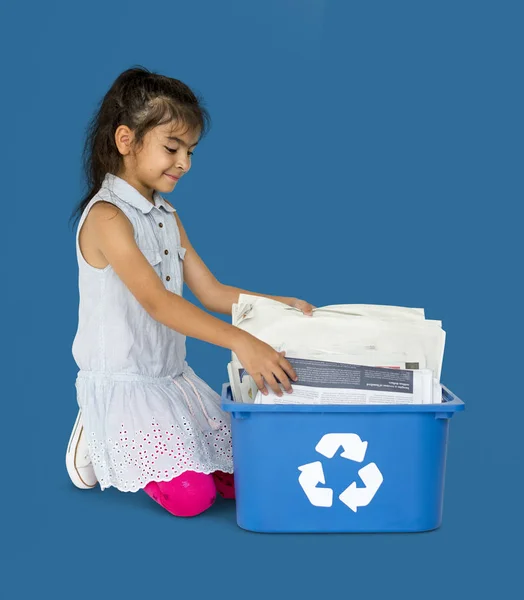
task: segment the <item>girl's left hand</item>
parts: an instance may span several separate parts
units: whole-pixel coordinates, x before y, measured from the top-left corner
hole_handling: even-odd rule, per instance
[[[307,302],[303,300],[298,299],[294,298],[296,299],[292,299],[292,301],[289,305],[302,311],[304,315],[308,316],[312,316],[313,315],[312,310],[316,307]]]

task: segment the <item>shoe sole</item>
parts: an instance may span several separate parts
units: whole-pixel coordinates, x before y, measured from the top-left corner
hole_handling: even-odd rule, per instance
[[[66,453],[66,469],[71,480],[75,486],[81,489],[93,489],[97,484],[97,482],[91,485],[85,482],[80,473],[76,465],[76,462],[78,447],[83,430],[83,426],[80,425],[80,420],[81,412],[79,412],[72,431]]]

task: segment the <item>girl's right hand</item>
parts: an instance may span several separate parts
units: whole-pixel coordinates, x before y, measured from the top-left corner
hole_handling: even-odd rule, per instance
[[[279,352],[275,350],[269,345],[250,334],[241,337],[233,350],[244,368],[254,380],[258,388],[264,395],[269,394],[263,382],[265,381],[279,398],[283,395],[276,379],[278,379],[284,388],[289,393],[293,392],[289,378],[296,382],[297,376],[293,368],[284,356],[285,352]]]

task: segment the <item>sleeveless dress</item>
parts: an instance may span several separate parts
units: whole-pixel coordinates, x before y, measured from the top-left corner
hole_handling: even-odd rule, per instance
[[[101,270],[88,264],[79,250],[79,232],[92,206],[99,201],[109,202],[121,209],[133,225],[136,243],[169,291],[182,296],[184,248],[180,244],[180,235],[173,209],[155,190],[154,205],[123,179],[107,173],[100,189],[83,211],[76,233],[76,249],[79,272],[79,312],[78,327],[72,346],[73,357],[79,369],[75,384],[90,456],[101,490],[113,486],[122,491],[137,491],[151,481],[168,481],[188,470],[204,473],[216,471],[233,472],[230,416],[220,409],[220,396],[198,377],[186,360],[185,336],[154,320],[139,303],[109,265]]]

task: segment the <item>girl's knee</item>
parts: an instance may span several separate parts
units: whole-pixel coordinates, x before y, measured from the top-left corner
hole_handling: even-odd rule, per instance
[[[191,517],[196,516],[204,512],[212,506],[216,498],[216,489],[212,475],[188,471],[167,482],[150,482],[145,486],[144,491],[171,514],[181,517]]]

